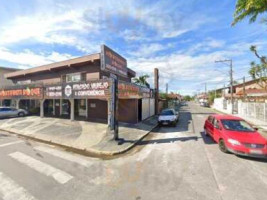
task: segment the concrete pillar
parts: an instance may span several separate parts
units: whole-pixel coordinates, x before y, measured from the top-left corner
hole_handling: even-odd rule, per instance
[[[17,99],[16,102],[16,108],[19,109],[19,107],[20,99]]]
[[[86,119],[88,119],[88,113],[89,115],[88,110],[88,99],[86,99]]]
[[[40,101],[40,117],[43,118],[44,116],[44,101],[46,100],[43,99],[41,100]]]
[[[74,107],[75,102],[74,99],[70,99],[71,108],[70,111],[70,120],[73,121],[75,120],[75,105]]]
[[[60,117],[62,114],[62,107],[63,99],[60,99]]]
[[[56,106],[55,105],[55,99],[53,99],[53,115],[55,116],[56,115],[55,110]]]

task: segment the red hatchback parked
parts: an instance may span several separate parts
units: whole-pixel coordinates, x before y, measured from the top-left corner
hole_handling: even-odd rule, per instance
[[[267,157],[267,140],[256,131],[258,130],[252,127],[252,126],[242,119],[238,117],[227,115],[214,114],[214,115],[209,116],[205,123],[204,127],[205,135],[210,136],[215,140],[219,145],[220,150],[225,153],[230,152],[240,155],[255,157]]]

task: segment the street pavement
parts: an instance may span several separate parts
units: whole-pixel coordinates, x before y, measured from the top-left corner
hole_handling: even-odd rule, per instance
[[[218,199],[229,200],[238,199],[242,200],[267,199],[267,162],[263,160],[242,158],[231,154],[225,154],[220,152],[217,145],[209,138],[203,135],[203,123],[209,113],[214,112],[210,109],[200,107],[196,104],[190,103],[181,107],[180,112],[180,120],[176,127],[161,127],[151,133],[133,149],[125,154],[114,157],[91,158],[65,151],[56,147],[20,138],[4,132],[0,132],[0,200],[45,200],[49,199],[62,200],[88,200],[92,199],[103,200],[130,200],[185,199],[209,199],[214,200]]]

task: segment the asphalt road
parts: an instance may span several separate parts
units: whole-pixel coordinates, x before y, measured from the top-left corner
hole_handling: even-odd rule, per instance
[[[176,127],[162,127],[153,132],[135,148],[126,154],[112,159],[90,158],[64,151],[55,147],[31,141],[27,141],[6,133],[0,133],[0,199],[7,200],[25,200],[34,199],[45,200],[49,199],[54,200],[87,200],[91,199],[98,200],[136,200],[179,199],[183,200],[192,199],[209,199],[214,200],[218,199],[231,200],[238,199],[242,200],[267,199],[267,162],[262,160],[241,158],[231,154],[224,154],[219,151],[218,146],[202,134],[204,120],[212,110],[207,108],[202,108],[191,102],[188,106],[182,106],[180,121]]]

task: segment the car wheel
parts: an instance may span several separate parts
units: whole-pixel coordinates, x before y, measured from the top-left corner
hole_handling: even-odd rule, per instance
[[[219,142],[219,148],[222,152],[227,153],[228,153],[227,146],[226,148],[225,143],[223,139],[220,139]]]
[[[25,115],[25,113],[21,112],[19,113],[18,114],[19,117],[24,117]]]

